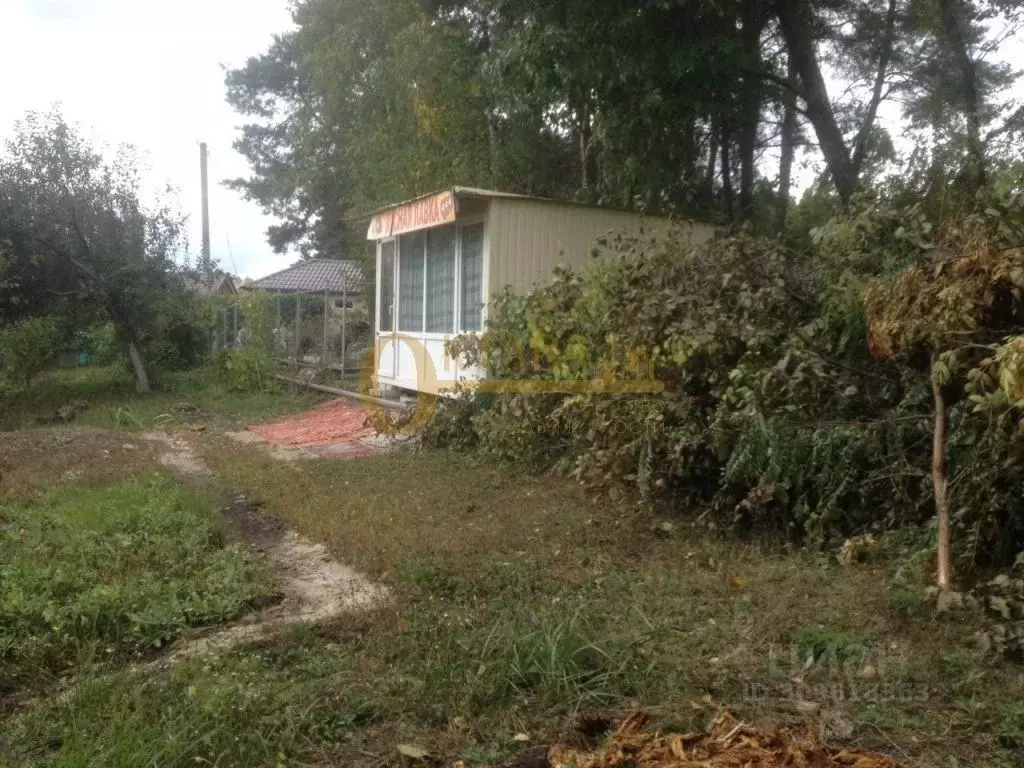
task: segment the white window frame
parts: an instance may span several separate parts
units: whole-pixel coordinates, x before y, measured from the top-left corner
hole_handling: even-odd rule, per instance
[[[426,233],[430,228],[402,233],[386,239],[395,241],[395,294],[394,333],[426,339],[431,338],[443,338],[443,334],[427,334],[423,331],[403,331],[399,329],[401,309],[401,300],[400,293],[401,285],[400,272],[401,250],[400,241],[402,237],[411,236],[419,233],[423,234],[423,298],[421,302],[421,328],[426,329],[426,272],[427,268],[426,245],[427,240]]]
[[[458,334],[459,320],[458,312],[460,259],[461,249],[461,222],[458,220],[450,222],[424,230],[424,297],[423,324],[424,332],[420,335],[425,339],[442,340],[446,341]],[[456,294],[453,298],[454,316],[452,320],[453,332],[426,332],[426,313],[429,263],[428,248],[429,232],[442,229],[449,226],[455,227],[455,261],[454,265],[455,277],[453,288]]]
[[[377,292],[376,333],[380,335],[385,333],[392,334],[397,332],[398,278],[398,261],[399,255],[398,240],[397,236],[388,236],[377,241],[377,263],[376,276]],[[390,242],[394,244],[392,287],[394,306],[392,312],[392,329],[388,331],[381,331],[382,307],[382,291],[383,287],[381,279],[383,256],[383,245]]]
[[[457,262],[455,287],[456,291],[455,304],[456,310],[455,335],[467,333],[481,333],[486,321],[486,288],[489,228],[486,219],[486,214],[480,213],[458,220],[457,249],[456,258]],[[480,300],[484,305],[481,311],[481,330],[466,331],[462,326],[463,319],[462,308],[462,264],[463,228],[483,223],[483,237],[481,245],[482,252],[481,257],[482,262],[481,281],[481,295]]]
[[[384,243],[394,242],[393,286],[394,308],[392,321],[393,331],[382,331],[380,327],[382,311],[377,311],[376,334],[404,334],[427,340],[445,341],[464,333],[482,333],[476,330],[469,331],[462,328],[462,267],[463,229],[468,226],[483,225],[481,295],[479,299],[483,306],[481,312],[481,326],[485,326],[487,317],[487,302],[486,297],[488,268],[489,234],[486,213],[480,213],[455,220],[456,240],[454,294],[454,320],[452,333],[428,332],[411,332],[399,330],[401,284],[400,273],[401,248],[400,237],[415,235],[414,231],[377,240],[377,307],[382,308],[382,291],[381,278]],[[423,283],[424,287],[421,311],[422,315],[421,327],[426,329],[426,299],[429,262],[427,251],[428,232],[451,224],[423,229]]]

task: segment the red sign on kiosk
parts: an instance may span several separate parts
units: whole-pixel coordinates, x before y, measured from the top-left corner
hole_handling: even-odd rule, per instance
[[[372,219],[368,233],[368,239],[378,239],[456,221],[457,205],[453,191],[446,191],[376,214]]]

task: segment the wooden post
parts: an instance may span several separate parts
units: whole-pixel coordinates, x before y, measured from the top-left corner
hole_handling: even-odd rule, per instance
[[[324,316],[323,333],[322,356],[321,365],[326,367],[328,358],[328,344],[329,326],[330,304],[330,294],[329,289],[325,289],[324,294]]]
[[[934,405],[934,421],[932,467],[932,477],[938,526],[937,555],[937,584],[940,590],[950,590],[952,583],[952,574],[950,544],[950,519],[948,495],[947,444],[947,408],[944,394],[936,373],[931,374]]]
[[[203,279],[207,282],[212,284],[213,279],[210,237],[210,220],[208,186],[208,150],[207,145],[204,141],[200,146],[201,174],[201,200],[202,248],[201,252]]]
[[[233,308],[233,344],[237,345],[239,336],[238,335],[239,327],[238,329],[239,319],[239,307],[236,302]]]
[[[297,366],[299,364],[300,354],[300,326],[301,304],[301,293],[296,293],[295,318],[294,324],[295,346],[295,360]]]
[[[343,280],[342,303],[341,336],[341,361],[342,375],[344,378],[346,371],[346,328],[347,306],[347,278]]]
[[[223,346],[225,349],[230,348],[228,341],[228,325],[227,310],[225,309],[221,311],[222,317],[222,324]]]
[[[276,355],[279,350],[276,345],[278,340],[283,338],[281,301],[281,294],[276,294],[276,323],[273,330],[272,347]]]

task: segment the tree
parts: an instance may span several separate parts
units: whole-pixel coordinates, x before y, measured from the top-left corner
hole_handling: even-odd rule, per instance
[[[469,18],[428,16],[415,0],[388,0],[374,4],[349,0],[307,0],[296,4],[293,17],[298,29],[276,38],[268,52],[227,73],[228,102],[249,120],[235,146],[250,161],[253,173],[249,178],[233,180],[228,184],[283,220],[267,232],[274,249],[297,248],[303,255],[340,256],[363,240],[363,232],[353,231],[346,217],[388,203],[457,183],[490,186],[492,163],[487,97],[481,81],[480,43],[472,37]]]
[[[999,97],[1019,76],[1009,66],[993,63],[988,56],[1003,40],[1011,36],[1019,26],[1017,2],[990,3],[985,0],[936,0],[915,6],[909,30],[914,42],[907,112],[914,126],[922,135],[917,143],[926,146],[925,135],[931,135],[933,148],[926,158],[943,186],[950,183],[969,198],[985,185],[995,149],[990,139],[1019,130],[1021,113],[1009,100],[1003,102],[1008,109],[998,108]],[[1002,31],[988,28],[987,22],[999,19]]]
[[[868,140],[873,130],[879,105],[887,93],[887,83],[896,39],[897,13],[896,0],[888,0],[879,25],[879,15],[875,9],[851,3],[832,10],[834,16],[854,16],[854,40],[845,39],[840,36],[829,38],[830,28],[819,16],[821,10],[829,11],[831,6],[818,4],[810,0],[775,0],[774,8],[793,69],[798,77],[797,94],[805,105],[805,115],[815,131],[823,158],[840,200],[844,205],[849,202],[858,185]],[[852,138],[847,138],[841,123],[842,114],[835,107],[829,94],[821,64],[821,47],[831,43],[839,54],[854,54],[845,67],[855,83],[865,68],[874,69],[870,97],[859,114],[853,117],[859,122]],[[880,25],[876,35],[864,35]]]
[[[839,203],[846,206],[859,188],[873,186],[897,153],[877,117],[887,100],[900,99],[922,134],[908,167],[929,166],[934,177],[982,178],[996,142],[1011,156],[1024,126],[1024,109],[996,109],[992,97],[1013,75],[984,61],[1002,36],[986,37],[985,20],[999,15],[1015,23],[1016,4],[984,0],[737,0],[709,3],[686,0],[644,0],[628,5],[610,0],[299,0],[293,9],[297,29],[279,37],[265,54],[228,73],[229,102],[248,119],[237,146],[250,160],[254,173],[231,184],[283,220],[268,233],[273,246],[330,256],[362,239],[349,216],[457,182],[725,222],[767,224],[758,207],[770,202],[784,221],[801,125],[809,125]],[[766,149],[782,144],[777,187],[767,185]],[[917,184],[925,174],[902,174]]]
[[[58,341],[58,334],[54,323],[47,317],[28,317],[10,326],[0,329],[0,351],[3,355],[3,366],[23,387],[28,388],[37,375],[42,372],[55,355]]]
[[[18,245],[11,250],[31,257],[20,262],[26,280],[19,287],[28,302],[41,295],[80,302],[104,313],[115,326],[131,360],[139,392],[151,389],[143,344],[153,332],[157,306],[185,295],[176,260],[185,250],[183,219],[167,201],[148,206],[142,200],[141,166],[135,151],[123,146],[110,162],[58,113],[44,115],[30,113],[17,124],[0,163],[0,207],[8,228],[17,233]]]
[[[902,217],[897,236],[903,247],[916,251],[915,263],[891,277],[877,281],[865,297],[871,353],[880,358],[898,357],[911,368],[928,372],[933,403],[932,480],[937,522],[937,586],[944,591],[952,587],[950,493],[947,451],[950,407],[963,394],[965,378],[989,356],[1001,340],[1024,329],[1024,260],[1019,229],[1012,226],[1021,219],[1020,201],[1005,207],[990,199],[986,212],[951,218],[939,228],[933,228],[919,208]]]
[[[796,94],[794,90],[797,76],[792,60],[787,57],[787,86],[783,91],[783,114],[780,132],[780,149],[778,197],[775,226],[776,232],[783,233],[786,229],[789,209],[793,159],[794,161],[797,123]]]

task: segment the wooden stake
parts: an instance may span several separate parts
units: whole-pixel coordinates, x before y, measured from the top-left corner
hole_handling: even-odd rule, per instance
[[[330,295],[329,290],[325,288],[324,295],[324,319],[322,353],[322,365],[326,365],[328,357],[328,337],[329,333]]]
[[[946,448],[947,440],[947,412],[945,399],[937,377],[932,373],[932,385],[935,415],[933,438],[932,477],[938,526],[937,557],[937,585],[942,590],[951,589],[950,536],[950,523],[948,497],[948,478]]]
[[[342,377],[346,372],[346,328],[347,306],[347,279],[343,281],[342,304],[341,335],[341,359]]]
[[[296,293],[295,318],[294,324],[295,346],[295,362],[298,366],[300,353],[300,325],[301,303],[301,293]]]

